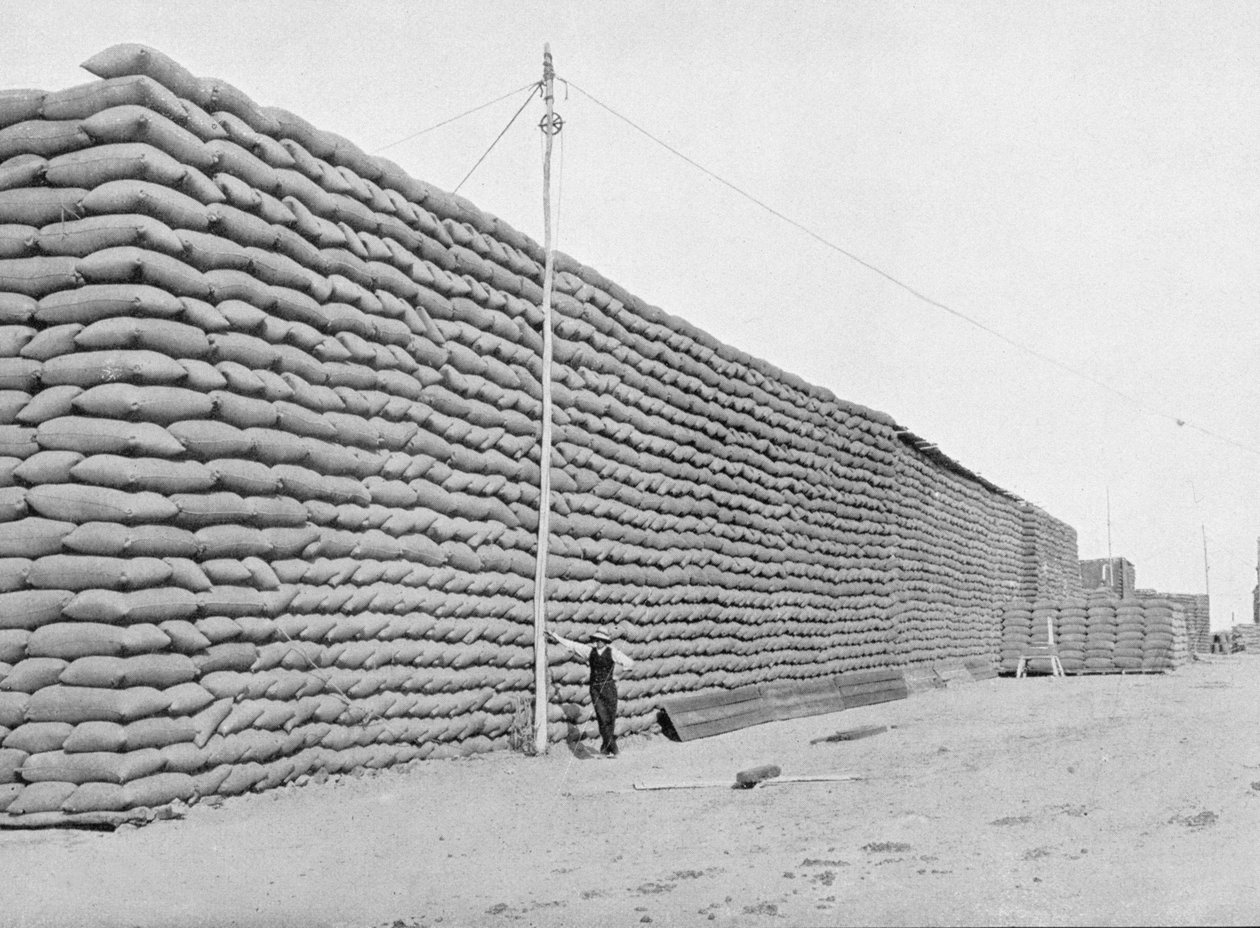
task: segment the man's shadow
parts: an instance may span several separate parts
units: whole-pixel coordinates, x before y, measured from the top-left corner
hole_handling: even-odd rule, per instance
[[[597,752],[583,743],[582,729],[579,723],[582,711],[581,703],[573,702],[561,703],[561,710],[565,720],[567,730],[565,742],[572,755],[579,760],[587,760],[594,759],[600,756]]]

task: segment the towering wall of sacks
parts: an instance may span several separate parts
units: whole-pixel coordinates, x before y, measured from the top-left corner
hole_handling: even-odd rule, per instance
[[[503,746],[532,682],[532,601],[539,470],[541,249],[532,240],[283,110],[261,108],[225,82],[196,78],[152,50],[120,45],[86,64],[102,80],[69,90],[0,92],[0,756],[0,803],[9,821],[99,814],[278,785],[318,770],[341,771]],[[1018,594],[1053,594],[1052,578],[1076,563],[1049,517],[1030,528],[1025,505],[908,444],[896,423],[729,348],[638,300],[589,269],[562,257],[558,277],[550,619],[562,634],[613,624],[639,662],[622,685],[625,729],[652,725],[658,695],[998,651],[998,606]],[[585,670],[574,661],[554,664],[553,736],[586,714]]]
[[[552,616],[559,622],[614,625],[640,660],[622,686],[627,729],[653,725],[657,694],[814,676],[895,662],[891,573],[896,490],[896,426],[888,417],[854,406],[721,345],[703,333],[642,304],[589,269],[567,262],[558,284],[570,297],[558,299],[558,452],[568,463],[569,487],[558,494]],[[561,705],[585,704],[585,667],[572,661],[557,668]]]
[[[898,456],[898,492],[894,495],[899,547],[895,604],[896,651],[905,664],[979,656],[994,657],[999,649],[1000,627],[994,620],[994,607],[1020,596],[1022,573],[1022,514],[1015,500],[986,486],[907,440]]]

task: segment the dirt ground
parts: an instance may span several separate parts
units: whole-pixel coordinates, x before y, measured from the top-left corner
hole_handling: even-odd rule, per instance
[[[13,926],[364,926],[368,928],[631,925],[690,926],[1161,924],[1258,924],[1260,914],[1260,658],[1236,655],[1196,663],[1168,676],[1001,679],[931,691],[898,702],[764,726],[683,745],[658,737],[627,739],[620,760],[584,759],[562,745],[542,759],[506,754],[446,761],[195,806],[181,819],[112,832],[0,831],[0,923]],[[634,783],[732,779],[739,769],[774,762],[788,775],[838,773],[862,779],[752,789],[634,790]],[[888,726],[888,731],[859,741],[811,741],[862,725]]]

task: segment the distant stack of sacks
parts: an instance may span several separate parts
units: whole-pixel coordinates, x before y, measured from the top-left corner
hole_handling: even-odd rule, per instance
[[[1041,554],[1042,546],[1037,537],[1038,522],[1035,510],[1031,507],[1021,507],[1021,586],[1018,592],[1018,597],[1031,602],[1037,598],[1039,589],[1045,587],[1049,582],[1049,572],[1043,564]]]
[[[1179,606],[1166,600],[1152,599],[1115,599],[1104,593],[1092,593],[1085,597],[1009,604],[1003,611],[1002,669],[1008,673],[1015,670],[1022,649],[1030,645],[1041,645],[1047,642],[1047,620],[1052,624],[1055,643],[1065,672],[1164,671],[1178,668],[1188,658],[1188,641],[1184,611]]]
[[[1137,590],[1136,595],[1143,599],[1163,599],[1175,606],[1181,607],[1186,617],[1188,638],[1191,649],[1200,653],[1210,652],[1212,645],[1212,635],[1210,627],[1210,600],[1207,594],[1173,594],[1156,592],[1151,590]]]
[[[1032,602],[1018,601],[1007,604],[1002,611],[1001,671],[1009,673],[1016,671],[1020,657],[1033,648],[1043,648],[1049,643],[1052,632],[1059,651],[1060,660],[1065,671],[1080,672],[1085,666],[1085,648],[1087,637],[1086,614],[1083,600],[1076,599],[1064,601],[1041,599]],[[1032,663],[1031,669],[1038,671],[1049,670],[1049,664],[1043,659]]]
[[[1047,578],[1043,594],[1069,598],[1083,596],[1079,566],[1077,533],[1074,528],[1039,509],[1039,531],[1044,533],[1048,540],[1043,555]]]
[[[1090,593],[1087,597],[1086,638],[1084,644],[1084,669],[1088,671],[1108,671],[1116,669],[1115,660],[1116,632],[1117,624],[1116,601],[1105,593]]]
[[[1192,651],[1189,629],[1190,618],[1183,607],[1170,601],[1154,601],[1146,610],[1146,636],[1143,641],[1143,669],[1176,669],[1191,659]]]
[[[1060,659],[1065,672],[1078,672],[1086,668],[1090,638],[1089,601],[1083,597],[1066,599],[1057,603],[1053,617],[1055,642],[1059,650]]]
[[[1089,594],[1087,609],[1084,670],[1097,672],[1171,670],[1183,664],[1188,654],[1184,612],[1165,600],[1117,599],[1098,592]]]
[[[1260,625],[1250,624],[1234,625],[1230,630],[1231,652],[1239,652],[1260,653]]]
[[[1114,655],[1115,667],[1125,670],[1143,669],[1145,661],[1151,661],[1151,669],[1170,669],[1171,661],[1169,657],[1172,647],[1172,612],[1170,607],[1123,599],[1116,607],[1116,637]],[[1165,668],[1156,668],[1154,664],[1162,658],[1169,660]]]
[[[285,111],[259,107],[226,82],[196,78],[153,50],[119,45],[87,63],[103,80],[69,90],[0,92],[0,769],[0,805],[11,817],[109,812],[280,785],[315,771],[343,771],[503,747],[532,686],[532,602],[538,516],[542,249],[519,232]],[[736,351],[636,299],[588,268],[558,255],[550,620],[563,635],[611,624],[638,663],[622,684],[624,730],[648,729],[660,694],[812,677],[997,648],[993,604],[1018,587],[1022,527],[1001,496],[908,459],[895,422]],[[550,735],[590,715],[583,665],[554,663]]]
[[[989,491],[973,480],[952,472],[909,445],[899,457],[899,538],[895,614],[898,656],[907,665],[975,657],[997,660],[1001,646],[1000,605],[1014,597],[1020,587],[1022,529],[1019,510],[1013,500]]]
[[[1001,624],[1002,628],[999,652],[1001,672],[1013,673],[1016,671],[1020,657],[1027,652],[1033,641],[1034,628],[1033,603],[1025,600],[1015,600],[1005,605],[1001,612]],[[1045,644],[1045,628],[1043,620],[1038,643]]]
[[[1074,529],[1051,516],[1043,510],[1026,502],[1020,504],[1022,520],[1022,553],[1023,563],[1021,596],[1026,599],[1071,597],[1081,595],[1081,586],[1076,533]]]
[[[1192,604],[1181,604],[1186,616],[1188,637],[1191,650],[1200,653],[1207,653],[1211,651],[1212,639],[1210,616],[1210,609],[1207,595],[1199,596],[1195,595]]]

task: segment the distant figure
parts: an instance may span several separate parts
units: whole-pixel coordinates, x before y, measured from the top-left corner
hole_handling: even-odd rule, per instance
[[[590,669],[589,686],[591,698],[602,742],[600,752],[610,758],[619,755],[616,739],[615,729],[618,695],[614,674],[614,663],[628,668],[634,665],[633,660],[611,644],[612,636],[608,630],[601,629],[591,633],[592,645],[587,645],[547,632],[547,636],[550,641],[567,649],[579,658],[587,661]]]

